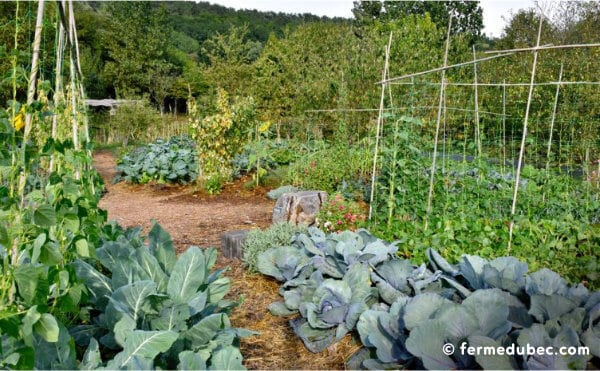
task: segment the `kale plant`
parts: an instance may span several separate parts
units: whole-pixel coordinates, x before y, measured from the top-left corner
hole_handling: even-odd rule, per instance
[[[255,334],[249,330],[231,328],[228,312],[238,303],[223,299],[230,287],[230,280],[221,276],[224,270],[210,271],[216,260],[216,250],[191,247],[178,258],[169,235],[156,223],[150,232],[148,247],[135,233],[128,236],[122,235],[114,242],[107,242],[96,252],[100,266],[99,270],[83,260],[75,260],[72,265],[78,277],[88,287],[90,307],[85,310],[91,315],[90,323],[73,327],[70,331],[77,345],[87,347],[82,366],[87,369],[106,367],[110,369],[136,368],[143,369],[243,369],[242,358],[238,348],[239,338]],[[102,359],[101,354],[114,353],[113,359]]]

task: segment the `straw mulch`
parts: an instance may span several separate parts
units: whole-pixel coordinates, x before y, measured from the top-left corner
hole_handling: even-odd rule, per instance
[[[275,203],[265,197],[266,189],[246,190],[244,186],[245,178],[227,185],[219,195],[211,196],[193,193],[193,188],[180,186],[112,184],[112,179],[115,175],[115,158],[110,152],[101,151],[94,154],[94,165],[105,180],[106,192],[99,205],[108,212],[109,218],[116,220],[123,226],[142,226],[147,234],[151,226],[151,220],[155,219],[170,233],[179,254],[191,245],[204,246],[220,246],[220,235],[227,231],[268,227],[271,223],[272,209]],[[250,369],[344,369],[346,360],[360,347],[349,335],[340,342],[320,354],[313,354],[307,350],[302,342],[293,332],[288,323],[289,318],[273,317],[266,308],[270,303],[280,300],[277,282],[261,275],[249,274],[238,259],[226,259],[220,253],[216,269],[227,266],[231,269],[225,273],[231,280],[231,288],[228,298],[236,299],[242,296],[246,298],[241,306],[234,309],[231,315],[232,326],[256,331],[261,334],[241,340],[241,349],[245,366]]]
[[[360,342],[356,340],[349,334],[339,342],[320,354],[316,354],[307,350],[301,340],[293,332],[288,322],[290,318],[272,316],[267,309],[268,305],[282,299],[278,292],[279,282],[262,275],[248,273],[243,267],[241,262],[234,260],[230,260],[225,263],[232,269],[226,275],[231,278],[232,282],[230,297],[235,299],[241,295],[245,298],[243,304],[239,307],[234,309],[231,316],[232,327],[241,327],[259,332],[260,335],[246,338],[241,341],[240,350],[244,357],[244,364],[249,369],[345,369],[345,361],[360,348]]]

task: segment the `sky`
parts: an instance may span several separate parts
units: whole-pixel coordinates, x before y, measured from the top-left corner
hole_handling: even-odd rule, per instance
[[[209,2],[219,4],[237,9],[253,9],[289,13],[310,13],[321,16],[353,18],[351,10],[353,6],[353,0],[208,0]],[[510,16],[511,12],[516,13],[519,9],[533,6],[532,0],[482,0],[480,2],[483,9],[484,25],[484,31],[488,36],[499,37]]]

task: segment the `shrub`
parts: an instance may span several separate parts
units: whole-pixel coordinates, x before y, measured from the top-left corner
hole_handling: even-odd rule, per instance
[[[256,229],[249,232],[244,245],[244,260],[249,271],[254,273],[258,272],[257,261],[259,254],[270,248],[289,244],[293,236],[297,233],[301,233],[306,232],[306,227],[301,224],[297,226],[287,222],[281,222],[275,224],[264,230]]]
[[[129,104],[125,104],[117,106],[107,122],[107,128],[105,129],[108,133],[106,138],[108,143],[117,142],[121,142],[126,146],[130,142],[149,141],[155,139],[150,135],[156,132],[156,130],[164,121],[158,111],[151,107],[147,100],[140,100]]]
[[[272,190],[267,193],[267,197],[272,200],[278,200],[280,196],[281,196],[286,193],[298,192],[296,191],[300,190],[296,187],[290,185],[287,185],[279,187],[276,189]]]
[[[200,184],[206,188],[209,193],[219,193],[223,181],[231,180],[232,172],[231,161],[248,140],[248,133],[254,125],[256,121],[255,104],[252,98],[239,98],[232,104],[226,91],[218,88],[216,103],[216,112],[212,115],[201,118],[195,100],[190,97],[188,102],[189,112],[189,129],[192,137],[196,142],[198,153],[198,171]]]

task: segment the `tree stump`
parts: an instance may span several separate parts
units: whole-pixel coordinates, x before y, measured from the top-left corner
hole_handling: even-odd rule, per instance
[[[227,258],[232,258],[243,259],[243,246],[247,236],[248,230],[238,230],[224,233],[221,236],[221,250],[223,255]]]
[[[316,218],[321,206],[327,199],[327,193],[323,191],[300,191],[302,192],[285,193],[278,199],[273,210],[273,223],[287,221],[295,225],[302,223],[309,226],[315,224]]]

